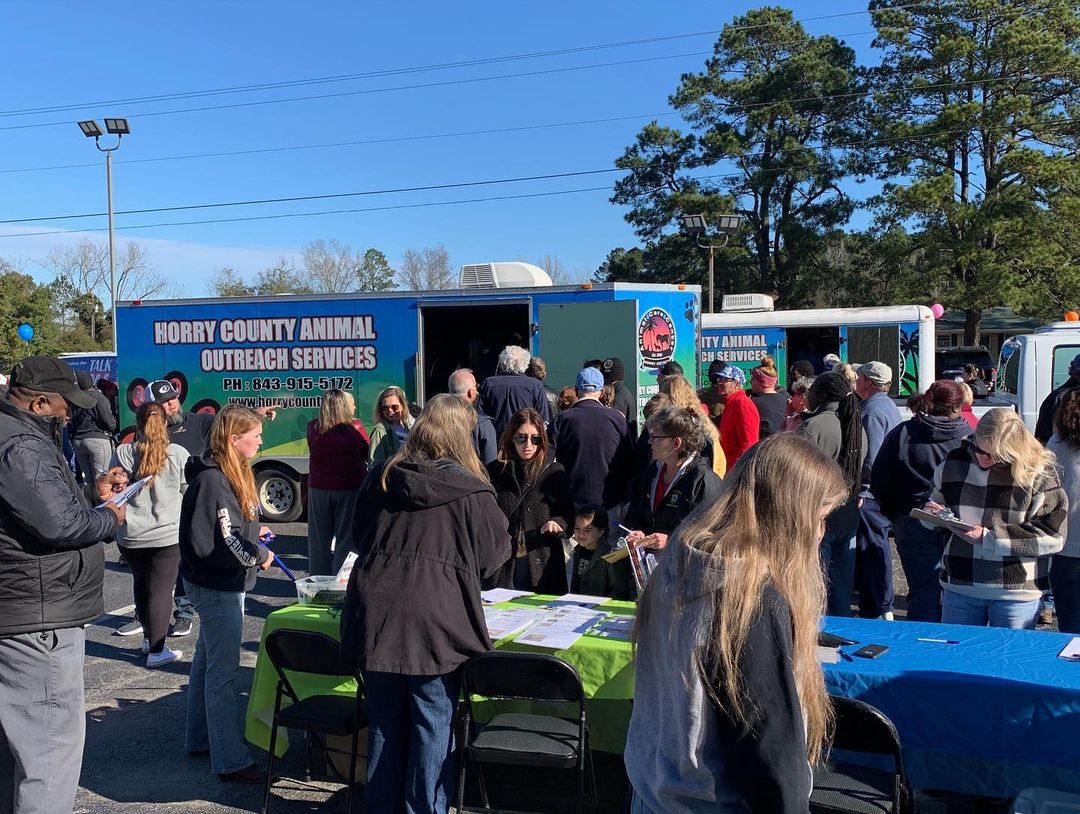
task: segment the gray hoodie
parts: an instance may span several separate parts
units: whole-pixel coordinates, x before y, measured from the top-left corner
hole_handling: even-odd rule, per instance
[[[792,673],[793,632],[789,608],[771,584],[765,584],[762,603],[750,627],[739,665],[751,703],[749,724],[740,723],[716,707],[706,689],[706,680],[724,697],[717,669],[702,652],[704,632],[711,628],[715,596],[707,576],[707,559],[699,551],[688,548],[674,535],[642,601],[648,605],[649,625],[638,633],[634,706],[624,757],[629,778],[646,811],[658,814],[695,814],[699,812],[806,812],[813,779],[806,758],[804,723]],[[681,614],[674,611],[676,601],[687,603]],[[680,598],[676,593],[685,579]]]
[[[176,443],[170,443],[167,449],[165,468],[155,477],[153,482],[128,501],[126,509],[126,523],[116,531],[116,540],[119,545],[130,548],[155,548],[178,544],[179,523],[182,495],[187,485],[184,472],[187,461],[190,456],[186,449]],[[110,467],[120,466],[127,472],[132,483],[138,478],[134,444],[128,443],[119,446],[114,452]]]

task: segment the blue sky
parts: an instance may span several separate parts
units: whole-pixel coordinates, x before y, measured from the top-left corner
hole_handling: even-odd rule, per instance
[[[700,70],[722,25],[758,2],[431,3],[262,2],[106,3],[8,0],[3,6],[7,36],[0,60],[5,82],[0,109],[0,220],[105,212],[104,161],[74,123],[81,119],[127,116],[132,129],[114,158],[114,207],[122,210],[415,187],[608,169],[652,115],[670,112],[666,100],[683,72]],[[405,249],[444,244],[453,264],[556,256],[570,271],[590,275],[613,247],[637,244],[620,208],[608,203],[615,172],[568,178],[264,205],[116,216],[118,239],[142,242],[156,267],[178,281],[187,296],[203,296],[211,273],[226,265],[250,275],[317,238],[336,238],[357,248],[378,247],[396,265]],[[86,237],[106,241],[105,231],[88,235],[78,229],[105,229],[105,217],[0,226],[0,255],[44,279],[39,263],[53,246]],[[142,104],[116,100],[421,67],[697,33],[709,35],[545,57]],[[840,35],[867,61],[872,35],[865,0],[800,1],[788,3],[798,19],[857,12],[804,23],[810,32]],[[148,228],[150,224],[411,205],[597,188],[570,194],[328,215]],[[593,120],[591,124],[428,138],[448,134]],[[269,100],[330,94],[332,98],[254,105]],[[165,111],[239,104],[244,107],[154,115]],[[15,111],[70,105],[79,109],[11,115]],[[379,140],[383,142],[307,149],[299,147]],[[203,154],[274,149],[292,149],[225,156]]]

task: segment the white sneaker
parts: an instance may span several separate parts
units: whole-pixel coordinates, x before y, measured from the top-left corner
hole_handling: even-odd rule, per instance
[[[894,613],[893,611],[886,611],[880,618],[885,621],[890,621],[890,622],[895,620]]]
[[[148,639],[144,638],[141,645],[141,651],[144,655],[148,655],[150,652],[150,647]]]
[[[173,650],[166,646],[161,653],[147,655],[146,664],[147,668],[154,668],[173,663],[180,660],[184,654],[179,650]]]

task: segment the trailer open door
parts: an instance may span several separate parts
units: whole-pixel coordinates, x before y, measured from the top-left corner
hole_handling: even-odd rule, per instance
[[[587,360],[618,356],[625,364],[625,383],[635,394],[637,390],[638,347],[636,334],[638,303],[636,299],[603,302],[544,304],[539,305],[540,343],[540,356],[544,359],[547,369],[546,384],[556,390],[574,385],[577,374]]]

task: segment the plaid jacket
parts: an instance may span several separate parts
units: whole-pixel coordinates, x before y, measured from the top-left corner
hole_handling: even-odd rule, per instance
[[[1063,549],[1068,502],[1056,468],[1051,465],[1038,475],[1030,489],[1015,485],[1008,466],[996,465],[984,470],[975,462],[972,444],[968,441],[950,453],[935,472],[930,499],[950,508],[963,522],[984,526],[986,531],[980,544],[950,533],[939,569],[940,584],[958,593],[978,598],[1027,600],[1039,598],[1043,590],[1049,588],[1050,555]]]

